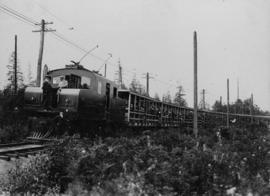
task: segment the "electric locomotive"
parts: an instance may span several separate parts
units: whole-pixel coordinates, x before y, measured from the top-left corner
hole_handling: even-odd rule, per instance
[[[66,65],[65,68],[53,70],[46,73],[51,78],[52,86],[56,89],[52,92],[51,97],[50,110],[44,109],[43,102],[43,91],[41,87],[27,87],[25,91],[25,99],[24,110],[29,113],[30,116],[41,121],[40,119],[64,119],[75,125],[76,129],[80,128],[83,132],[87,131],[91,128],[103,127],[114,122],[119,124],[123,123],[125,109],[124,100],[118,98],[118,86],[113,82],[103,77],[96,72],[86,69],[82,66],[77,64],[72,65]],[[57,89],[61,77],[64,77],[67,82],[67,86],[65,88]]]

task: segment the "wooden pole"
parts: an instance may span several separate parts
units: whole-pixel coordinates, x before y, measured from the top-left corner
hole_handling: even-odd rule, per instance
[[[240,99],[239,94],[239,79],[237,79],[237,101]]]
[[[229,79],[227,79],[227,128],[229,128]]]
[[[147,94],[149,97],[149,73],[147,71],[146,78],[146,88]]]
[[[197,54],[197,34],[195,30],[194,33],[193,39],[194,45],[194,110],[193,127],[193,131],[196,138],[198,135],[198,106],[197,101],[198,103],[197,85]]]
[[[206,109],[205,100],[205,90],[204,88],[202,94],[203,92],[203,109]]]
[[[122,75],[122,69],[120,59],[120,57],[118,61],[119,71],[118,75],[119,79],[118,77],[119,82],[118,80],[120,88],[124,87],[123,86]]]
[[[107,63],[105,63],[104,76],[106,78],[107,67]]]
[[[42,62],[43,55],[44,41],[44,37],[45,25],[45,21],[43,18],[41,21],[41,27],[40,36],[41,34],[40,41],[40,45],[39,54],[37,68],[37,76],[36,83],[37,87],[40,87],[41,79]]]
[[[51,32],[56,31],[51,29],[47,29],[46,30],[45,25],[50,24],[54,24],[51,22],[46,22],[44,21],[46,20],[42,19],[40,24],[36,24],[36,25],[40,25],[41,27],[41,29],[39,30],[35,30],[32,32],[40,32],[41,37],[40,38],[40,43],[39,54],[38,58],[37,71],[36,86],[39,87],[40,87],[41,83],[41,78],[42,62],[43,55],[44,41],[44,36],[45,32]]]
[[[16,95],[17,93],[18,84],[17,79],[17,35],[15,35],[15,44],[14,59],[14,91]]]
[[[251,123],[253,123],[253,112],[254,114],[253,108],[254,110],[253,105],[253,93],[251,93],[251,97],[250,110],[251,119]]]
[[[220,104],[222,107],[222,96],[220,96]]]
[[[110,53],[108,53],[109,56],[105,61],[104,76],[106,79],[107,68],[107,64],[109,59],[112,58],[112,54]]]

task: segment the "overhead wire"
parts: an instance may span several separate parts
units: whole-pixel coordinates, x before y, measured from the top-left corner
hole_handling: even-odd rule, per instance
[[[26,23],[26,24],[34,26],[38,24],[38,22],[37,22],[31,18],[26,16],[11,8],[1,3],[0,4],[0,9],[7,14],[14,17],[22,22]],[[58,32],[52,32],[52,36],[53,34],[57,39],[66,43],[81,51],[82,52],[86,52],[88,51],[77,44],[64,37],[63,35]],[[96,55],[90,53],[89,55],[104,63],[105,61],[105,59]],[[155,80],[168,86],[173,87],[171,86],[178,87],[174,85],[155,78],[152,79]],[[134,76],[134,74],[138,74],[138,72],[132,71],[128,69],[124,68],[126,69],[123,71],[133,74],[133,78]],[[106,62],[106,63],[113,66],[117,67],[119,66],[109,61]],[[46,9],[49,14],[49,11],[51,15],[54,15],[55,18],[58,18],[53,14],[52,13],[47,9]],[[103,63],[100,69],[99,67],[99,71],[104,65]],[[47,30],[49,30],[48,28]]]
[[[5,6],[1,6],[3,5],[0,3],[0,7],[1,11],[2,11],[7,14],[17,19],[17,20],[21,20],[20,21],[32,26],[35,26],[36,22],[35,24],[35,21],[29,19],[25,16],[21,14],[19,14],[17,13]]]
[[[36,25],[37,23],[37,22],[30,18],[2,4],[0,7],[9,12],[17,17],[17,19],[25,21],[32,25]],[[86,52],[88,51],[77,44],[72,41],[71,41],[66,38],[61,34],[57,32],[52,32],[53,35],[59,39],[57,40],[61,40],[74,47],[75,48],[76,48],[82,52]],[[106,60],[98,56],[91,54],[89,55],[99,60],[100,61],[104,62]],[[134,74],[138,74],[133,71],[131,71],[127,69],[125,69],[125,72],[128,72],[134,75]],[[112,63],[109,61],[106,63],[109,64],[113,66],[118,67],[118,66],[113,63]],[[98,70],[100,71],[104,65],[103,63],[100,68]],[[164,83],[165,85],[166,83],[160,80],[157,81]],[[170,87],[172,85],[170,84],[169,84]],[[50,11],[46,9],[48,12]],[[6,7],[1,7],[4,6]],[[166,84],[168,85],[168,83]]]
[[[87,50],[81,47],[77,44],[67,39],[63,36],[60,34],[56,32],[52,32],[53,36],[54,35],[60,39],[64,41],[74,47],[78,49],[83,52],[87,52]]]
[[[22,19],[21,18],[14,15],[13,15],[7,11],[2,9],[1,8],[0,6],[0,11],[1,11],[6,14],[17,19],[18,20],[19,20],[24,23],[28,25],[31,25],[32,27],[32,24]]]
[[[72,26],[70,25],[64,21],[64,20],[57,16],[52,12],[48,9],[39,3],[38,4],[37,0],[34,0],[33,2],[42,9],[57,20],[63,24],[70,28]]]
[[[11,8],[1,3],[0,4],[1,9],[6,11],[26,21],[26,22],[30,22],[28,23],[35,25],[37,22],[34,20],[26,16]]]

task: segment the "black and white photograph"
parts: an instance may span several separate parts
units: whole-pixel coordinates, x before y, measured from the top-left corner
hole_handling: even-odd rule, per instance
[[[264,0],[85,0],[0,0],[0,182],[0,195],[124,196],[270,196],[270,1]]]

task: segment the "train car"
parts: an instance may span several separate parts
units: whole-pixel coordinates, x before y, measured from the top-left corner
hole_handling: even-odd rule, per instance
[[[25,91],[25,103],[24,110],[34,116],[39,117],[44,116],[52,118],[58,116],[65,117],[77,122],[77,125],[85,125],[94,126],[96,125],[103,126],[108,123],[115,122],[122,123],[124,118],[124,109],[125,109],[123,100],[118,98],[118,88],[115,83],[103,77],[97,73],[84,68],[83,66],[74,64],[76,65],[67,65],[65,68],[53,70],[48,72],[47,75],[51,77],[52,85],[55,89],[52,95],[52,101],[50,110],[45,109],[43,104],[43,93],[41,87],[27,87]],[[61,76],[66,79],[68,85],[64,88],[58,89]]]
[[[185,107],[174,104],[162,102],[158,100],[152,98],[148,96],[141,95],[137,93],[126,90],[120,89],[118,93],[120,98],[125,99],[125,121],[128,126],[133,127],[142,127],[146,128],[157,127],[193,127],[193,108]],[[227,117],[227,113],[211,111],[209,110],[198,110],[198,127],[211,127],[226,126]],[[269,126],[270,122],[270,117],[264,116],[260,116],[243,114],[239,114],[229,113],[229,121],[231,125],[236,126],[242,126],[247,123],[251,123],[253,118],[255,123],[263,122]]]
[[[193,118],[192,112],[193,112],[191,108],[177,106],[176,104],[172,104],[159,101],[148,96],[141,95],[137,93],[133,92],[129,90],[125,90],[121,89],[118,93],[120,98],[124,99],[126,104],[125,116],[125,120],[127,125],[133,127],[145,127],[149,128],[154,127],[175,127],[188,126],[192,121],[192,116]]]
[[[98,127],[104,127],[108,125],[114,125],[145,128],[158,127],[193,127],[193,108],[184,107],[173,104],[167,103],[127,90],[119,89],[115,83],[103,77],[97,73],[86,69],[82,65],[75,64],[73,65],[68,65],[64,68],[50,71],[46,74],[52,78],[52,85],[55,89],[52,96],[52,101],[50,110],[45,110],[43,103],[43,93],[41,87],[27,87],[25,91],[25,101],[24,110],[29,113],[31,117],[39,119],[43,118],[56,119],[67,119],[75,124],[74,128],[84,132],[91,132],[90,128],[99,129]],[[213,127],[226,125],[226,113],[217,112],[206,110],[198,110],[198,123],[200,127]],[[250,123],[252,118],[256,122],[263,120],[269,124],[270,118],[261,116],[253,116],[241,114],[233,114],[229,113],[229,122],[239,124]],[[60,82],[60,78],[64,78],[67,82],[67,86],[60,91],[58,88]]]

